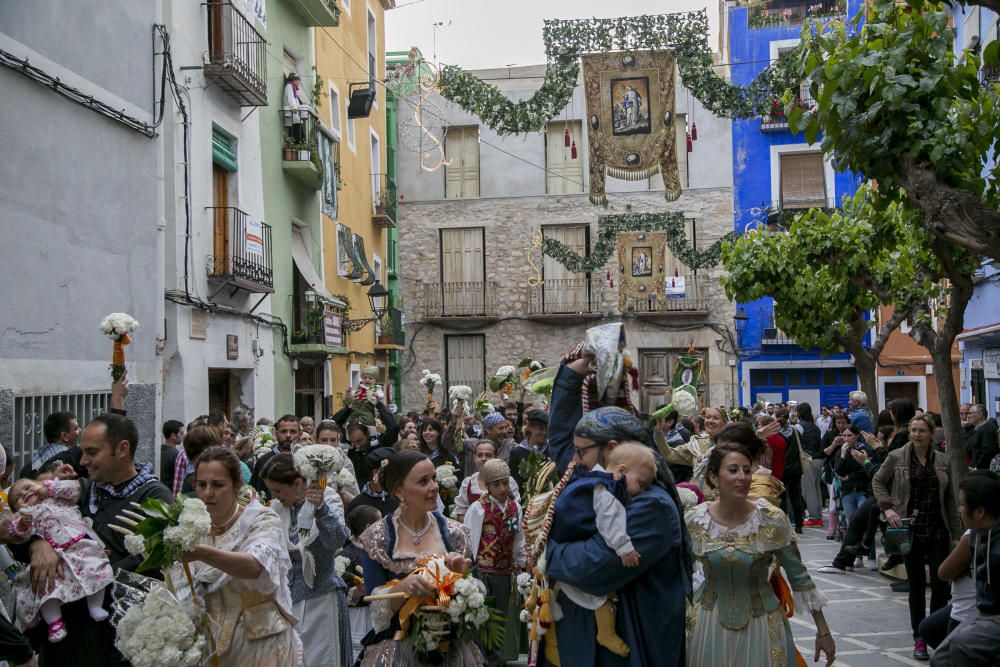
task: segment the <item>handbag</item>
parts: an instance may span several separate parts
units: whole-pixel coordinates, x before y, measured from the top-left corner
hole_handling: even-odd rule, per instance
[[[910,519],[902,519],[902,526],[898,528],[888,527],[883,534],[882,539],[882,544],[886,554],[904,556],[910,553],[912,546],[912,528]]]

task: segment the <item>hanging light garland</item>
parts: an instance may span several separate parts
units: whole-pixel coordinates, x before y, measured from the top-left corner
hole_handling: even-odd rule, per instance
[[[516,102],[511,101],[498,88],[456,66],[445,66],[441,71],[440,88],[443,97],[479,117],[483,123],[501,135],[538,132],[571,101],[579,73],[579,56],[584,53],[647,49],[674,50],[684,86],[709,110],[720,117],[737,118],[760,117],[769,112],[773,103],[788,89],[796,89],[802,79],[795,54],[791,52],[763,71],[747,86],[733,85],[716,74],[708,37],[709,32],[707,11],[700,10],[695,12],[604,19],[554,20],[544,21],[543,34],[548,63],[543,83],[531,98]]]

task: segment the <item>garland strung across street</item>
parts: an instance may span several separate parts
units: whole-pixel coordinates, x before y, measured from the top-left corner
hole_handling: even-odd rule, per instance
[[[683,212],[655,213],[628,214],[601,216],[598,220],[598,240],[588,257],[582,257],[560,241],[550,238],[542,238],[542,253],[551,257],[574,273],[590,273],[598,271],[610,260],[615,250],[618,234],[630,232],[667,232],[667,245],[676,258],[690,269],[702,269],[714,267],[720,262],[722,246],[735,238],[736,234],[731,232],[718,240],[702,252],[690,245],[684,229],[685,217]]]
[[[706,109],[721,117],[736,118],[752,118],[770,114],[773,103],[788,89],[796,90],[801,81],[794,52],[787,55],[763,71],[746,87],[731,84],[716,74],[713,67],[713,55],[708,43],[708,18],[705,9],[694,12],[601,19],[545,20],[543,32],[548,64],[543,84],[530,98],[515,103],[506,97],[498,88],[455,66],[446,66],[441,69],[440,89],[443,97],[474,114],[500,135],[519,134],[542,131],[547,123],[568,105],[580,72],[579,57],[584,54],[650,49],[674,51],[683,83]]]

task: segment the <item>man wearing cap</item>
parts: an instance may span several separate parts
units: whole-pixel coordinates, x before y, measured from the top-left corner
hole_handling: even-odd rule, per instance
[[[515,447],[511,453],[509,463],[511,474],[519,489],[526,489],[523,478],[520,473],[521,464],[534,452],[538,453],[545,461],[549,459],[547,452],[547,437],[549,418],[547,413],[539,409],[531,409],[524,413],[524,429],[525,439]]]

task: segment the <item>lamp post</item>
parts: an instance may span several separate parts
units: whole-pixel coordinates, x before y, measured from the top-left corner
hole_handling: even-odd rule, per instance
[[[354,320],[349,319],[345,319],[343,325],[348,331],[355,332],[359,331],[369,323],[381,320],[387,312],[387,308],[389,292],[377,279],[368,292],[368,298],[370,307],[374,317]]]

